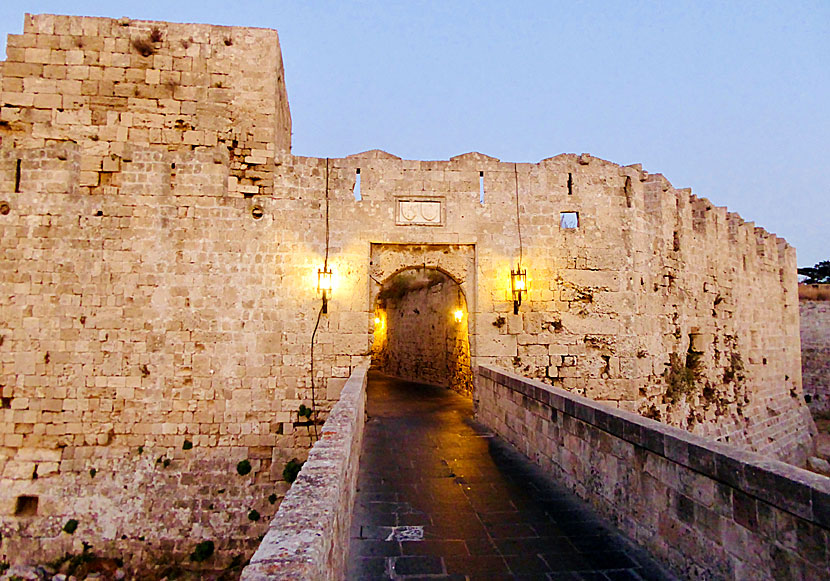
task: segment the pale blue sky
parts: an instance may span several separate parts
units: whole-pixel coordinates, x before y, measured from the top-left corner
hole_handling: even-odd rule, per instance
[[[409,159],[441,159],[474,150],[509,161],[535,161],[564,152],[587,153],[622,164],[641,163],[650,173],[662,173],[677,187],[686,187],[783,237],[798,249],[798,264],[805,267],[830,258],[830,189],[827,172],[830,155],[830,4],[829,0],[776,2],[705,2],[505,2],[329,2],[143,1],[119,6],[114,2],[86,1],[70,2],[5,0],[0,7],[0,35],[21,32],[24,13],[63,13],[276,28],[280,34],[294,128],[294,154],[314,156],[342,156],[377,147]]]

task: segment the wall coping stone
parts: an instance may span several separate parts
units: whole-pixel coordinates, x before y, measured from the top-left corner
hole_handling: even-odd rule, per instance
[[[639,446],[708,477],[721,482],[822,527],[830,529],[830,478],[775,460],[769,460],[756,453],[743,450],[693,434],[625,410],[621,410],[550,385],[512,373],[504,369],[481,365],[478,372],[483,377],[502,384],[526,397],[563,412],[635,445]]]
[[[356,480],[350,472],[357,464],[364,422],[365,398],[368,367],[367,363],[355,368],[341,391],[341,395],[323,426],[320,439],[315,443],[295,482],[291,486],[260,545],[241,575],[241,581],[281,580],[338,579],[343,577],[344,571],[331,570],[332,560],[344,565],[349,544],[348,539]],[[332,551],[342,551],[341,558],[332,559]],[[344,538],[336,538],[338,530],[345,532]]]

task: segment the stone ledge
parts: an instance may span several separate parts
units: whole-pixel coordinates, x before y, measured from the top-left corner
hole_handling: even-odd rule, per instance
[[[356,489],[357,466],[364,425],[365,394],[368,365],[364,364],[354,370],[342,390],[340,400],[336,403],[322,428],[321,439],[314,445],[305,464],[285,497],[264,538],[241,577],[245,581],[272,580],[341,579],[344,574],[349,541],[348,536],[351,520],[352,504]]]
[[[535,380],[523,377],[505,370],[486,366],[479,366],[479,375],[506,386],[523,395],[596,427],[623,440],[651,451],[689,469],[727,485],[822,527],[830,528],[830,478],[775,460],[766,460],[758,454],[740,450],[630,412],[611,408],[606,405]]]

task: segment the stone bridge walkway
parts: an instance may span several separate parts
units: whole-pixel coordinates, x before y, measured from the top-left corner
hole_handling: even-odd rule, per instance
[[[571,493],[545,483],[537,469],[472,420],[472,402],[446,389],[394,379],[372,372],[368,384],[368,415],[350,544],[349,580],[413,579],[494,580],[523,579],[566,580],[651,580],[670,578],[646,555],[628,545]]]

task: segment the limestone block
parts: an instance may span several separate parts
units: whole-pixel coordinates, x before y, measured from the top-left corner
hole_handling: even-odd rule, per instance
[[[36,46],[37,39],[37,35],[23,34],[19,35],[15,34],[11,34],[7,36],[7,47],[16,48],[32,48]]]
[[[29,352],[19,352],[14,354],[14,373],[22,375],[33,375],[36,371],[36,354]],[[24,398],[16,398],[22,401],[25,401]]]
[[[120,159],[114,156],[111,156],[103,158],[102,163],[102,170],[105,172],[115,172],[120,171]]]
[[[5,465],[3,472],[3,478],[14,480],[31,480],[35,469],[35,462],[27,461],[10,460]]]
[[[33,101],[33,107],[40,109],[59,109],[62,105],[62,97],[58,94],[35,94]]]
[[[340,396],[340,394],[347,380],[348,379],[342,378],[330,378],[327,383],[326,399],[331,400],[337,400]]]
[[[505,335],[503,336],[493,337],[488,340],[479,342],[477,355],[485,357],[492,357],[505,356],[512,357],[517,354],[517,340],[515,336],[511,335]]]
[[[50,62],[52,52],[50,48],[25,48],[25,61],[29,63],[38,63],[45,64]]]
[[[40,77],[43,75],[43,65],[41,64],[29,63],[5,62],[2,71],[4,77],[19,77],[23,78]],[[30,51],[34,49],[26,49]]]
[[[23,434],[6,434],[3,436],[4,446],[11,448],[21,448],[23,445]]]
[[[614,271],[590,270],[563,270],[560,274],[564,280],[580,287],[597,288],[601,288],[613,291],[620,290],[620,281],[619,274]]]
[[[33,107],[35,95],[29,93],[5,91],[0,95],[0,99],[6,106],[29,107]]]
[[[37,474],[39,479],[44,478],[55,475],[59,473],[60,463],[58,462],[42,462],[37,464]]]

